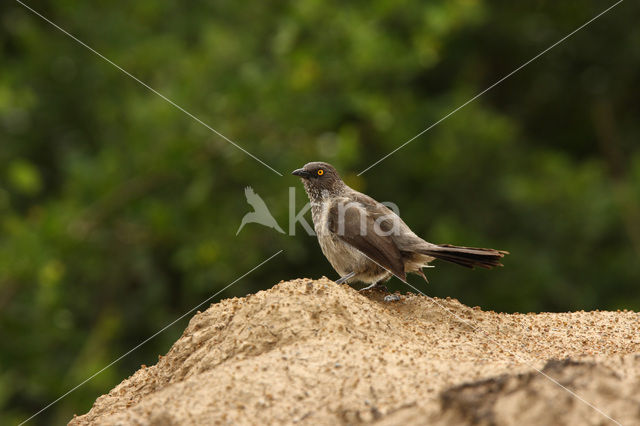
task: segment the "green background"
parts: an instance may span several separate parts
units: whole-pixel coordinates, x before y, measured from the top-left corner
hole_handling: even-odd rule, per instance
[[[287,229],[289,186],[296,187],[296,210],[308,201],[297,178],[288,174],[310,160],[333,162],[349,184],[381,201],[394,201],[413,231],[432,242],[500,248],[512,252],[498,271],[472,271],[438,262],[427,285],[414,275],[409,280],[429,295],[454,297],[471,306],[510,312],[640,308],[640,102],[640,32],[638,3],[625,2],[359,177],[358,173],[612,4],[604,1],[530,2],[465,0],[420,2],[415,0],[246,2],[68,1],[30,1],[34,8],[282,173],[278,176],[15,2],[0,3],[0,424],[12,424],[23,420],[280,249],[284,252],[215,298],[245,295],[294,277],[337,277],[312,238],[299,225],[293,237],[253,223],[235,235],[243,215],[250,210],[243,191],[249,185],[264,199],[282,228]],[[59,424],[87,411],[93,401],[143,364],[152,365],[185,328],[187,317],[37,417],[34,424]],[[391,288],[406,290],[396,279]]]

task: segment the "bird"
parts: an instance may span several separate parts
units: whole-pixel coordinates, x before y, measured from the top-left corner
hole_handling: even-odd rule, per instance
[[[237,236],[246,223],[257,223],[274,229],[283,234],[284,232],[271,214],[263,199],[249,186],[245,188],[245,196],[248,204],[249,204],[254,208],[253,212],[246,213],[242,219],[241,223],[236,233]]]
[[[405,282],[408,273],[417,274],[428,282],[422,268],[433,266],[428,264],[437,258],[472,269],[477,266],[488,269],[501,265],[501,259],[509,252],[502,250],[458,246],[447,244],[434,244],[419,238],[396,213],[383,204],[345,184],[334,167],[326,162],[310,162],[291,173],[300,178],[310,201],[313,224],[321,250],[333,268],[340,276],[336,284],[360,282],[370,285],[359,290],[386,289],[384,283],[394,276]]]

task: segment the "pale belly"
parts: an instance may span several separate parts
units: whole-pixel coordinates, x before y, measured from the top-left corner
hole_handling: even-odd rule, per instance
[[[374,283],[390,278],[392,274],[372,261],[358,250],[343,241],[329,230],[327,224],[327,220],[322,216],[322,212],[319,207],[315,212],[312,210],[314,226],[321,249],[323,253],[334,269],[341,277],[342,277],[354,271],[355,275],[349,282],[358,281],[369,283]]]

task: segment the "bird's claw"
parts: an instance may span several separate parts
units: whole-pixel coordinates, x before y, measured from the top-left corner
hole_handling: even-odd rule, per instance
[[[383,302],[393,302],[401,300],[401,296],[397,294],[392,294],[385,296],[383,300],[385,301]]]
[[[388,293],[388,291],[387,287],[383,284],[374,283],[366,287],[359,290],[357,291],[359,292],[363,292],[371,290],[377,290]]]

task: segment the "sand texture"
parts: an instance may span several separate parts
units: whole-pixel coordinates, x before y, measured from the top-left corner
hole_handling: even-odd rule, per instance
[[[328,425],[370,423],[385,425],[427,424],[444,425],[468,424],[481,425],[595,425],[616,424],[608,416],[623,425],[640,425],[640,314],[628,311],[521,314],[501,314],[468,307],[453,299],[436,299],[409,293],[396,302],[384,302],[380,293],[361,294],[349,287],[325,279],[300,279],[279,283],[271,289],[243,298],[226,299],[193,317],[180,339],[156,365],[142,368],[97,400],[89,413],[74,418],[69,424],[141,425],[282,424]]]

